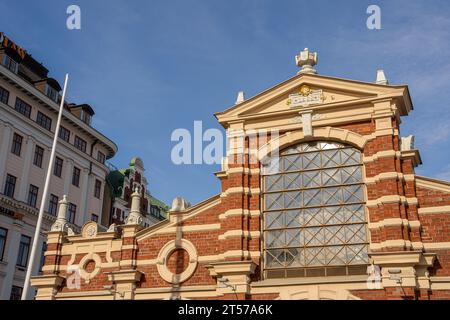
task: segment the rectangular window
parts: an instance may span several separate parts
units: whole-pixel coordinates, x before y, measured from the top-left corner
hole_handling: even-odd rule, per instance
[[[77,208],[75,204],[71,203],[69,203],[68,210],[68,221],[73,224],[75,222],[76,208]]]
[[[76,148],[84,152],[86,152],[86,147],[87,145],[86,141],[77,136],[75,136],[74,145]]]
[[[31,238],[27,236],[23,235],[22,234],[19,246],[19,252],[16,265],[20,267],[25,267],[27,266],[29,251],[31,240]]]
[[[91,115],[84,110],[81,110],[80,119],[85,123],[89,125],[90,125],[91,121]]]
[[[3,65],[12,72],[15,73],[19,72],[18,71],[18,66],[19,64],[13,59],[7,55],[4,55]]]
[[[5,247],[6,245],[7,233],[7,229],[1,228],[0,228],[0,261],[3,261]]]
[[[69,142],[70,138],[70,131],[64,127],[62,126],[60,126],[59,133],[59,138],[60,138],[65,141],[68,142]]]
[[[11,153],[12,153],[20,157],[23,138],[23,137],[15,133],[14,132],[11,148]]]
[[[30,105],[19,98],[17,96],[15,104],[15,110],[22,114],[28,118],[30,118],[32,106]]]
[[[37,200],[38,194],[38,187],[35,186],[30,184],[28,198],[27,203],[32,207],[36,207]]]
[[[91,220],[98,223],[99,216],[95,214],[92,214]]]
[[[3,104],[8,104],[9,98],[9,91],[8,91],[2,87],[0,87],[0,102],[5,103]]]
[[[51,194],[49,200],[49,206],[48,213],[51,215],[55,216],[57,215],[58,201],[58,197],[53,194]]]
[[[36,145],[35,150],[33,164],[40,168],[42,168],[43,157],[44,153],[44,149],[41,147]]]
[[[22,293],[23,289],[22,287],[14,286],[13,285],[11,289],[10,300],[21,300]]]
[[[41,257],[40,261],[39,272],[42,272],[42,269],[45,263],[45,253],[47,250],[47,243],[45,242],[43,242],[41,253]]]
[[[97,158],[98,162],[103,163],[101,164],[105,164],[106,157],[102,152],[98,151]]]
[[[9,174],[7,174],[4,190],[4,195],[9,197],[11,198],[15,197],[14,196],[16,181],[16,177]]]
[[[50,98],[52,100],[56,102],[58,101],[58,92],[54,89],[48,85],[46,85],[46,96]]]
[[[72,185],[73,185],[77,187],[79,187],[80,177],[80,172],[81,172],[79,168],[75,167],[73,168]]]
[[[57,157],[56,156],[54,164],[54,168],[53,172],[55,176],[60,177],[61,177],[62,173],[63,164],[63,160],[61,158]]]
[[[94,196],[99,199],[100,199],[101,191],[101,186],[102,184],[100,180],[96,179],[95,181]]]
[[[36,120],[36,123],[43,127],[44,128],[50,131],[51,131],[51,126],[52,122],[51,118],[50,118],[39,111],[38,112]]]

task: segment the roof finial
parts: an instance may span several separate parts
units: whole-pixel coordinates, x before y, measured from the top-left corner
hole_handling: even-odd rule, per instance
[[[376,81],[377,84],[387,85],[389,83],[383,70],[379,69],[381,70],[377,70],[377,74]]]
[[[239,91],[237,97],[235,104],[237,104],[241,103],[245,101],[245,95],[244,91]]]
[[[318,57],[317,52],[310,52],[308,48],[305,48],[304,50],[299,53],[299,55],[296,55],[295,58],[297,66],[301,67],[301,70],[297,73],[300,74],[316,74],[317,72],[314,68],[318,61]]]

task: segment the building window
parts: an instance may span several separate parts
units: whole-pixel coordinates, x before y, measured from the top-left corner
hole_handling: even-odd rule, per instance
[[[37,200],[38,194],[38,187],[35,186],[30,184],[28,198],[28,202],[27,200],[28,205],[32,207],[36,207]]]
[[[99,162],[103,164],[105,164],[106,157],[102,152],[98,151],[97,156],[98,163]]]
[[[100,180],[96,179],[95,181],[94,196],[99,199],[100,199],[101,191],[101,186],[102,184]]]
[[[51,131],[51,125],[52,121],[51,118],[50,118],[39,111],[38,112],[37,116],[36,121],[39,125],[48,130]]]
[[[38,146],[36,146],[35,149],[33,164],[40,168],[42,168],[42,164],[43,160],[44,150],[42,147]]]
[[[87,112],[85,110],[81,110],[80,119],[85,123],[89,125],[90,125],[91,121],[91,115]]]
[[[58,91],[54,89],[48,85],[46,85],[46,92],[45,92],[47,97],[48,97],[52,100],[56,102],[58,101]]]
[[[154,205],[150,205],[150,214],[154,216],[159,218],[160,214],[160,209],[159,207]]]
[[[86,152],[86,147],[87,145],[86,141],[77,136],[75,136],[74,145],[76,148],[84,152]]]
[[[59,138],[60,138],[65,141],[68,142],[69,142],[70,138],[70,131],[64,127],[62,126],[60,126],[59,133]]]
[[[27,236],[23,235],[22,234],[19,246],[19,252],[16,265],[20,267],[25,267],[27,266],[29,251],[31,240],[31,238]]]
[[[264,222],[264,254],[265,258],[264,273],[266,278],[329,276],[364,274],[368,263],[368,243],[366,233],[366,223],[362,174],[361,154],[359,150],[342,144],[325,142],[312,142],[293,146],[281,152],[279,173],[263,176]]]
[[[77,187],[79,187],[80,178],[80,174],[81,172],[79,168],[75,167],[73,168],[72,185],[73,185]]]
[[[9,174],[7,174],[4,190],[4,195],[8,197],[13,198],[14,196],[16,181],[16,177]]]
[[[23,138],[23,137],[19,135],[16,133],[14,133],[11,148],[11,153],[12,153],[20,157]]]
[[[18,72],[18,66],[19,64],[13,59],[7,55],[4,55],[3,64],[4,66],[12,72],[17,74]]]
[[[63,160],[61,158],[57,157],[56,156],[54,164],[54,168],[53,172],[55,176],[60,177],[61,177],[62,173],[63,164]]]
[[[31,105],[30,105],[19,98],[17,96],[15,104],[15,110],[22,114],[28,118],[30,118],[31,114]]]
[[[74,224],[76,212],[76,208],[77,208],[75,204],[71,203],[69,203],[68,210],[68,221],[73,224]]]
[[[0,87],[0,101],[5,104],[8,104],[9,98],[9,91],[8,91],[2,87]]]
[[[0,228],[0,229],[0,261],[3,261],[5,246],[6,248],[7,230],[8,229]]]
[[[49,200],[49,206],[48,213],[51,215],[55,216],[57,215],[58,201],[58,197],[53,194],[51,194]]]
[[[23,289],[22,287],[14,286],[13,285],[11,289],[10,300],[21,300],[22,293]]]
[[[99,216],[95,214],[92,214],[91,220],[98,223]]]
[[[45,253],[47,250],[47,243],[45,242],[44,241],[42,245],[41,256],[39,268],[39,272],[42,272],[42,269],[45,263]]]

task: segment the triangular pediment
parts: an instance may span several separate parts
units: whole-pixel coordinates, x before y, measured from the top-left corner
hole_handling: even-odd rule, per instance
[[[339,108],[351,104],[360,103],[369,103],[374,100],[385,98],[398,98],[401,100],[400,107],[404,109],[403,113],[407,113],[411,107],[411,103],[408,91],[407,86],[399,86],[381,85],[377,84],[311,74],[302,74],[294,77],[246,100],[222,112],[216,113],[218,119],[224,126],[228,122],[266,114],[276,116],[276,115],[297,109],[313,107],[315,108],[320,107],[328,108],[333,107]]]

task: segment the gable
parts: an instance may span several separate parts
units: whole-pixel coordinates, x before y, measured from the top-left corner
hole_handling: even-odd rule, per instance
[[[335,78],[312,74],[300,74],[226,110],[215,114],[220,123],[227,128],[229,122],[251,119],[257,117],[269,116],[274,117],[281,116],[284,114],[293,114],[304,108],[313,109],[345,108],[350,105],[361,104],[367,104],[378,99],[395,99],[400,111],[400,115],[407,115],[412,108],[411,102],[407,86],[392,86]],[[311,99],[312,103],[302,106],[296,106],[295,103],[298,99],[302,100]],[[293,104],[292,97],[299,97]],[[305,88],[311,92],[303,92],[301,88]]]

